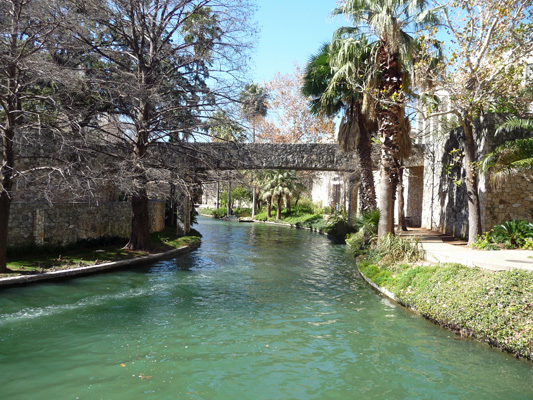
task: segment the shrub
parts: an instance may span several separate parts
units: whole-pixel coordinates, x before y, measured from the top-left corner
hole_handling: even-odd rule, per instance
[[[419,246],[419,240],[406,239],[400,236],[396,236],[388,234],[378,240],[375,249],[375,251],[379,253],[384,257],[386,256],[391,262],[414,262],[424,258],[424,251]]]
[[[521,246],[522,249],[527,250],[533,250],[533,238],[528,238],[524,241],[526,242]]]
[[[227,211],[226,207],[219,207],[219,208],[212,211],[212,215],[216,218],[220,218],[219,219],[224,217],[227,215]]]
[[[491,232],[485,232],[484,234],[480,235],[479,234],[472,245],[473,248],[476,248],[482,250],[499,250],[499,247],[494,244],[492,240]]]
[[[533,224],[522,220],[510,220],[494,227],[492,235],[492,239],[497,243],[505,244],[509,244],[513,247],[520,247],[525,244],[527,238],[533,238]]]

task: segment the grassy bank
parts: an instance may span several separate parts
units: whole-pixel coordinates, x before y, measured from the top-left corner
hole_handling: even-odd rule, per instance
[[[102,238],[100,239],[83,241],[64,247],[34,246],[9,249],[7,266],[14,273],[6,274],[0,274],[0,277],[10,277],[18,275],[38,273],[49,271],[60,270],[134,258],[147,255],[147,252],[126,250],[122,248],[126,243],[128,239],[118,238]],[[193,230],[189,236],[176,237],[175,228],[167,228],[163,231],[151,234],[154,245],[153,253],[160,253],[191,244],[199,243],[201,236],[198,232]]]
[[[364,256],[358,258],[357,265],[361,273],[376,285],[391,292],[399,303],[415,310],[423,316],[466,337],[471,337],[523,358],[533,360],[533,281],[533,273],[521,270],[494,272],[452,264],[428,265],[416,257],[391,257],[391,254],[379,249],[370,251]]]

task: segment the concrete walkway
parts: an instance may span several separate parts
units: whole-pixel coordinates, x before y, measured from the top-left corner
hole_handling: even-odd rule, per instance
[[[419,237],[421,246],[425,251],[427,260],[435,262],[446,262],[457,263],[472,267],[476,266],[484,269],[496,271],[515,269],[523,269],[533,272],[533,251],[527,250],[479,250],[473,249],[467,246],[467,242],[455,239],[449,236],[436,232],[419,228],[409,228],[409,232],[396,232],[400,235],[404,236]]]

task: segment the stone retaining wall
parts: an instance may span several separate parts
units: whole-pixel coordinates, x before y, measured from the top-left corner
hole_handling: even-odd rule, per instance
[[[82,239],[97,238],[105,236],[114,237],[129,237],[131,230],[131,204],[127,202],[110,202],[97,205],[80,203],[64,203],[51,205],[39,203],[13,203],[10,211],[8,238],[8,246],[18,246],[34,244],[41,245],[65,245]],[[155,232],[163,230],[165,225],[165,201],[149,201],[150,231]]]
[[[533,221],[533,174],[530,173],[526,175],[508,175],[501,183],[495,182],[488,178],[487,186],[485,214],[485,229],[490,229],[495,225],[499,224],[512,219],[521,219],[529,222]]]

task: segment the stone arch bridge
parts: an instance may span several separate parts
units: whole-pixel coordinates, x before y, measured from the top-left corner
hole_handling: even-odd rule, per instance
[[[349,193],[359,179],[359,173],[357,165],[357,159],[354,152],[344,153],[337,144],[283,144],[261,143],[241,143],[227,142],[225,143],[185,143],[178,146],[161,144],[157,150],[157,158],[165,163],[183,164],[186,169],[194,171],[198,173],[210,171],[266,169],[279,169],[344,172],[349,174]],[[183,205],[178,208],[178,230],[184,233],[188,232],[190,228],[190,200],[186,200],[183,194],[183,200],[178,203]],[[419,145],[414,145],[412,156],[403,163],[406,168],[415,168],[423,166],[423,147]],[[378,164],[379,154],[377,146],[373,153],[374,169]],[[349,206],[348,214],[352,214],[352,206]],[[349,202],[355,207],[354,202]]]
[[[178,147],[164,145],[159,147],[159,158],[167,162],[182,163],[196,171],[248,170],[261,169],[280,169],[347,172],[358,175],[357,160],[354,152],[346,153],[336,144],[320,144],[316,143],[304,144],[241,143],[225,142],[227,143],[186,143]],[[408,167],[423,165],[423,147],[414,145],[413,155],[403,164]],[[374,165],[377,166],[378,153],[377,148],[374,155]]]

